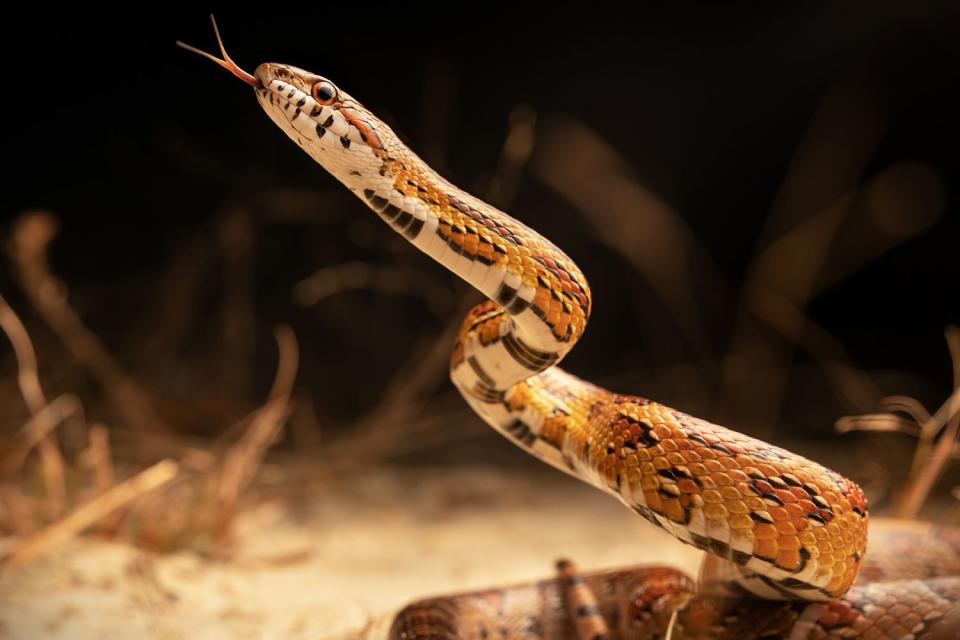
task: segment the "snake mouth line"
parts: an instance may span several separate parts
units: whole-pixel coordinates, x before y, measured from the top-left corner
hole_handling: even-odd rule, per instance
[[[212,13],[210,17],[216,38],[223,58],[221,59],[209,53],[180,41],[176,41],[177,46],[202,56],[212,61],[231,72],[233,75],[256,89],[262,88],[262,84],[257,77],[244,70],[236,64],[228,54],[223,43],[214,15]]]

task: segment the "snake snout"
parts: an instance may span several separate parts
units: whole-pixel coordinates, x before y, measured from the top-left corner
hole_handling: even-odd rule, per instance
[[[306,93],[310,91],[311,78],[306,77],[306,73],[291,66],[272,62],[267,62],[259,65],[254,71],[253,75],[262,87],[270,87],[272,81],[277,81],[298,89]]]

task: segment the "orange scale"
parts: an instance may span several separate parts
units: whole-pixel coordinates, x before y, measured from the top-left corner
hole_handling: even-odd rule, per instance
[[[806,513],[817,513],[820,511],[818,507],[816,507],[812,501],[804,499],[805,500],[799,500],[796,504]]]
[[[799,519],[802,519],[806,512],[803,507],[796,503],[786,503],[783,508],[790,514],[791,518],[795,521]]]
[[[836,595],[843,591],[844,577],[843,575],[839,575],[832,578],[826,587],[826,591],[831,594]]]
[[[791,487],[787,490],[798,500],[802,500],[809,499],[809,495],[805,490],[800,487]]]
[[[666,456],[667,460],[674,466],[685,466],[686,461],[682,455],[678,452],[669,452]]]
[[[776,564],[780,567],[788,571],[798,571],[801,565],[801,560],[799,552],[796,550],[781,550],[778,554]]]
[[[677,486],[679,490],[683,493],[688,494],[695,494],[699,493],[700,489],[698,485],[694,481],[687,479],[682,479],[677,482]]]
[[[757,538],[754,548],[754,555],[772,562],[777,558],[779,550],[775,540],[763,539]]]
[[[700,494],[704,501],[710,503],[720,503],[724,501],[721,495],[718,491],[711,489],[704,489]]]
[[[712,474],[717,472],[721,472],[725,471],[725,467],[716,459],[709,459],[704,461],[704,465],[708,471]]]
[[[668,469],[672,466],[670,464],[663,455],[659,455],[652,460],[652,463],[655,469],[662,470]]]
[[[758,540],[776,540],[779,538],[779,534],[774,526],[770,524],[757,524],[753,531]]]
[[[741,497],[741,493],[735,487],[731,486],[720,486],[719,489],[720,493],[725,499],[732,500],[736,500]]]
[[[778,489],[774,493],[784,504],[788,504],[796,502],[797,498],[794,494],[787,490]]]
[[[664,501],[663,506],[663,513],[668,517],[675,522],[682,522],[685,520],[684,515],[684,510],[681,505],[679,500],[675,498],[671,498]]]
[[[701,474],[695,474],[701,485],[705,489],[716,489],[717,485],[709,475]]]
[[[739,469],[741,466],[741,462],[734,458],[730,457],[721,457],[719,459],[725,469]]]
[[[778,521],[774,525],[779,533],[783,536],[795,536],[797,530],[795,526],[791,522],[787,521]]]
[[[786,550],[798,551],[802,546],[797,535],[781,535],[778,539],[778,545],[781,549]]]
[[[774,507],[772,506],[767,508],[768,513],[775,519],[773,520],[781,521],[790,520],[790,516],[788,512],[782,507]]]
[[[777,470],[769,464],[758,464],[757,468],[761,474],[767,477],[777,476],[778,474]]]
[[[761,493],[773,493],[773,488],[771,484],[765,480],[755,480],[754,487]]]

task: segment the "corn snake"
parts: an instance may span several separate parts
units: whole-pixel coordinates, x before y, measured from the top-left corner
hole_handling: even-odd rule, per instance
[[[643,398],[610,392],[570,375],[556,366],[584,332],[592,304],[589,286],[576,264],[551,242],[512,217],[449,183],[416,155],[378,118],[326,78],[289,65],[264,63],[250,75],[232,62],[221,44],[222,60],[182,44],[222,65],[253,88],[260,105],[281,130],[407,240],[489,298],[467,314],[452,353],[449,377],[468,403],[494,429],[537,458],[612,495],[654,525],[709,554],[700,584],[674,569],[655,567],[581,574],[569,562],[558,563],[559,577],[533,584],[423,600],[406,607],[393,621],[391,639],[489,638],[528,640],[547,638],[696,638],[948,638],[960,628],[960,532],[949,529],[917,533],[912,525],[890,522],[874,529],[874,544],[893,549],[925,549],[934,560],[891,576],[894,562],[881,553],[873,560],[865,556],[869,516],[866,499],[857,484],[806,458]]]

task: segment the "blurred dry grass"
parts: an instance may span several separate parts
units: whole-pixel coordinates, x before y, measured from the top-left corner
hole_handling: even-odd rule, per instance
[[[0,325],[11,342],[16,361],[16,387],[27,411],[5,417],[21,425],[5,442],[0,457],[0,533],[18,539],[2,566],[21,566],[85,531],[163,551],[188,549],[216,558],[229,558],[237,512],[266,495],[300,498],[312,484],[478,435],[476,427],[459,428],[468,412],[445,381],[449,348],[463,314],[478,298],[433,266],[425,271],[402,241],[371,236],[366,226],[341,219],[347,196],[339,192],[308,192],[271,188],[224,207],[198,235],[185,241],[154,288],[151,323],[133,330],[134,338],[115,353],[71,305],[67,285],[51,268],[50,251],[59,223],[51,212],[25,212],[14,225],[7,247],[22,302],[19,312],[0,297]],[[820,377],[852,415],[836,422],[840,431],[873,431],[866,446],[905,435],[917,439],[906,483],[888,468],[843,469],[866,481],[872,497],[889,502],[900,516],[916,517],[932,493],[948,494],[942,478],[957,455],[960,424],[960,331],[947,327],[947,341],[954,369],[954,392],[932,413],[914,399],[898,396],[851,358],[837,339],[807,315],[811,301],[889,250],[934,226],[944,211],[946,187],[931,166],[901,163],[864,176],[889,119],[882,102],[868,94],[839,90],[825,97],[798,148],[759,238],[744,282],[729,283],[681,213],[648,187],[607,139],[572,117],[539,118],[531,108],[519,104],[512,113],[497,168],[485,186],[485,197],[507,209],[525,179],[535,176],[575,209],[595,240],[621,255],[633,270],[619,277],[641,279],[660,299],[665,313],[638,316],[638,332],[680,331],[697,359],[654,371],[626,371],[614,381],[618,389],[656,396],[681,395],[732,424],[750,424],[752,435],[770,436],[784,416],[785,397],[798,350],[811,356]],[[354,261],[323,267],[296,282],[279,284],[298,306],[318,308],[352,290],[415,297],[436,321],[406,341],[406,363],[383,375],[376,402],[347,425],[341,425],[296,383],[300,352],[294,332],[284,324],[275,329],[279,360],[267,399],[254,402],[257,378],[255,345],[262,321],[256,310],[256,285],[262,269],[254,260],[265,229],[293,224],[349,227],[350,241],[390,256],[390,263]],[[167,152],[197,174],[228,185],[237,174],[175,134],[164,141]],[[736,317],[723,350],[714,349],[707,326],[716,299]],[[457,84],[443,66],[428,70],[429,85],[442,96],[430,103],[434,112],[448,108],[442,94]],[[443,168],[444,127],[430,127],[424,153]],[[42,333],[56,383],[44,383],[31,336]],[[214,317],[216,328],[202,350],[187,359],[199,320]],[[269,449],[285,439],[289,446],[278,454],[297,471],[270,478]],[[209,279],[217,280],[221,294],[210,304]],[[325,361],[334,374],[341,362]],[[43,387],[59,389],[50,400]],[[19,318],[30,317],[30,332]]]

